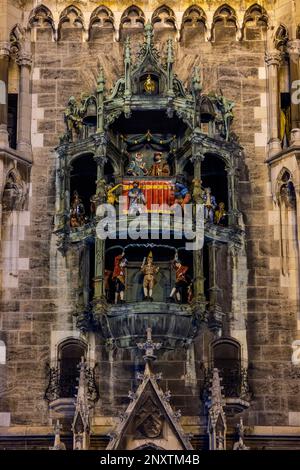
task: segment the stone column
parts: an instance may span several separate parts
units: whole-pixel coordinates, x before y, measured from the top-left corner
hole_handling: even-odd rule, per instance
[[[222,327],[223,319],[222,321],[223,314],[222,309],[218,302],[219,298],[219,292],[222,290],[218,287],[217,278],[217,255],[220,245],[216,240],[212,240],[208,243],[209,255],[209,293],[210,291],[209,300],[209,324],[210,328],[216,332],[219,337],[222,333]]]
[[[290,77],[291,107],[291,130],[292,128],[291,143],[293,145],[300,145],[300,104],[295,102],[295,97],[293,100],[293,93],[299,89],[295,82],[300,80],[300,39],[293,39],[295,40],[288,41],[287,48],[289,56]],[[299,93],[296,94],[299,96]]]
[[[30,74],[32,61],[31,60],[31,54],[23,53],[18,59],[18,63],[20,67],[20,76],[19,99],[19,103],[18,108],[19,112],[18,121],[17,146],[17,150],[24,152],[27,157],[31,159],[31,106],[30,83]]]
[[[269,156],[273,155],[281,151],[282,147],[279,137],[279,87],[278,70],[281,60],[281,54],[277,50],[266,52],[265,61],[267,66],[268,88],[268,140]]]
[[[8,133],[7,129],[8,117],[8,75],[9,53],[9,44],[3,41],[0,45],[0,146],[8,146],[9,144]]]
[[[228,221],[229,225],[237,225],[239,212],[237,206],[237,173],[237,169],[233,166],[229,166],[226,168],[227,174],[228,197]]]
[[[96,302],[104,298],[104,281],[105,259],[105,240],[99,239],[96,234],[95,243],[95,283],[94,298]],[[97,150],[94,158],[96,162],[97,166],[97,178],[96,199],[95,197],[96,205],[96,212],[98,206],[105,201],[105,195],[103,191],[103,186],[101,182],[104,178],[104,167],[107,160],[106,155],[107,143],[106,138],[103,133],[97,141]],[[97,214],[96,219],[97,221]]]
[[[194,283],[194,296],[196,301],[204,305],[205,303],[204,285],[203,266],[203,248],[200,250],[195,250],[193,257]],[[198,140],[197,135],[192,138],[192,155],[191,160],[194,166],[194,178],[201,180],[201,164],[204,159],[204,155],[202,151],[201,144]]]

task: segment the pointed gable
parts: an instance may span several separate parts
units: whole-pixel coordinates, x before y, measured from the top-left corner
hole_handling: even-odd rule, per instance
[[[192,450],[193,448],[184,434],[183,430],[179,422],[180,413],[173,410],[169,402],[170,397],[169,393],[164,393],[157,384],[157,377],[151,373],[147,364],[142,382],[135,393],[129,393],[132,400],[121,419],[121,421],[114,433],[112,439],[106,450],[126,449],[130,450],[142,448],[155,448],[165,450]]]

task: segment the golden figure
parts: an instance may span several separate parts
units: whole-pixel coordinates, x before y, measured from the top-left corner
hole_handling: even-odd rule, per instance
[[[225,210],[225,206],[224,202],[220,202],[218,205],[218,207],[215,212],[214,220],[216,224],[218,224],[222,225],[226,223],[226,218],[227,214]]]
[[[115,185],[112,183],[110,183],[107,188],[107,203],[112,205],[114,206],[118,201],[119,194],[118,193],[116,194],[115,192],[118,188],[122,186],[122,183]]]
[[[144,83],[144,89],[147,94],[151,94],[155,92],[155,83],[152,79],[150,74],[149,73]]]
[[[141,268],[141,270],[144,275],[143,283],[144,295],[144,299],[147,300],[153,301],[153,299],[152,294],[155,281],[155,274],[157,274],[159,270],[159,267],[154,266],[153,261],[153,256],[151,250],[149,254],[148,254],[147,258],[144,258]]]

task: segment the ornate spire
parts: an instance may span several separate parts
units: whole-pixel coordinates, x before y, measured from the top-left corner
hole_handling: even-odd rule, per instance
[[[87,450],[89,446],[90,424],[90,410],[91,406],[89,400],[89,394],[87,374],[87,365],[83,357],[79,366],[80,370],[79,381],[75,407],[75,412],[72,426],[73,436],[73,449],[80,450]]]
[[[65,444],[61,442],[60,437],[60,432],[62,428],[62,427],[59,422],[59,420],[57,420],[55,426],[54,425],[55,438],[53,447],[49,447],[49,450],[66,450]]]
[[[223,408],[225,402],[223,397],[222,392],[221,380],[219,374],[218,369],[214,368],[213,371],[213,375],[211,381],[210,394],[209,399],[206,405],[208,408],[208,426],[207,431],[209,435],[209,446],[210,450],[221,450],[226,449],[226,419],[225,414]]]

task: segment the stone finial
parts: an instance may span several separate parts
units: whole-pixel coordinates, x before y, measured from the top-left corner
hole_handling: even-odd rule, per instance
[[[225,414],[223,408],[225,402],[223,396],[220,376],[217,368],[213,368],[213,375],[211,381],[210,394],[209,399],[207,403],[208,411],[208,426],[207,431],[209,435],[209,446],[210,450],[221,450],[226,449],[226,419]]]
[[[145,351],[145,355],[143,357],[146,362],[153,361],[156,359],[154,352],[157,348],[158,351],[162,345],[162,343],[154,343],[152,339],[152,330],[149,326],[146,331],[147,331],[147,338],[146,342],[142,343],[137,343],[137,347],[140,349]]]
[[[240,421],[238,425],[237,424],[238,436],[238,441],[234,443],[233,450],[249,450],[249,447],[246,446],[244,442],[244,429],[243,420],[244,419],[240,418]]]
[[[60,435],[61,429],[62,431],[62,427],[60,424],[58,419],[54,427],[55,436],[54,443],[53,447],[49,447],[49,450],[66,450],[65,444],[61,442]]]

